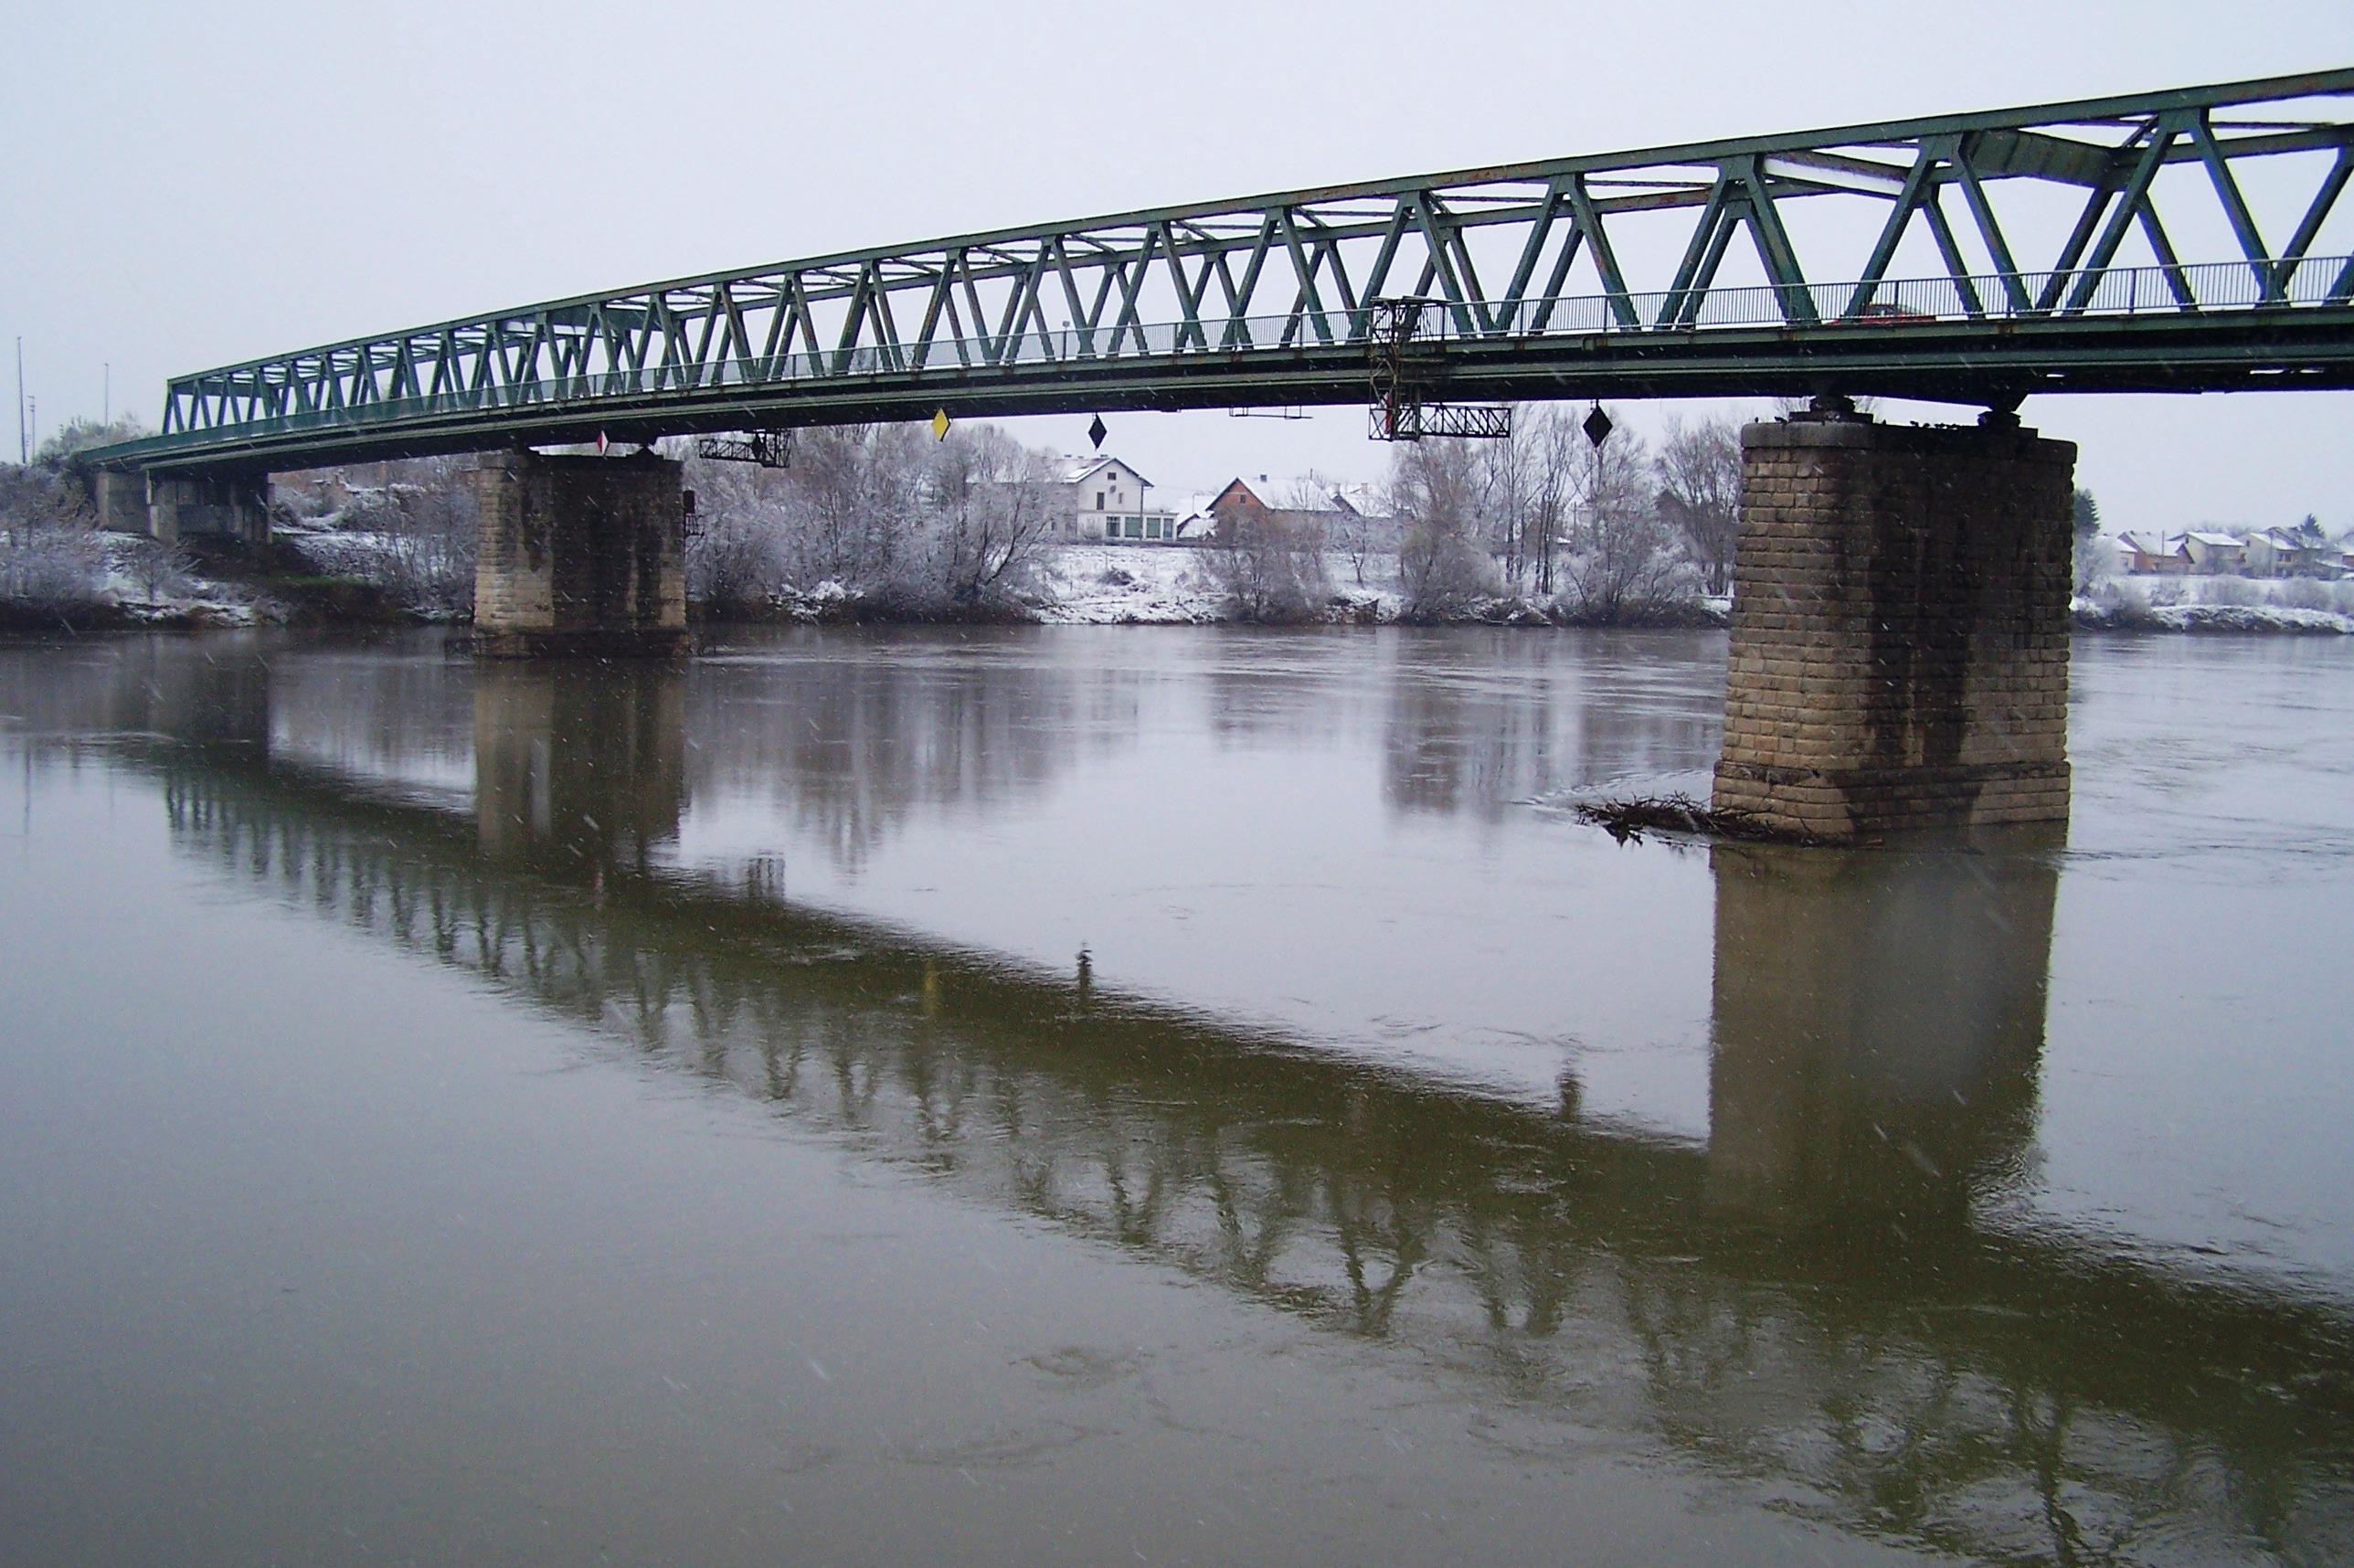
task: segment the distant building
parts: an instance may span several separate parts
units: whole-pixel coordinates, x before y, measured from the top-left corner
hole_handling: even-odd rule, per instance
[[[1377,512],[1376,492],[1367,485],[1336,485],[1312,479],[1292,482],[1284,486],[1281,498],[1294,504],[1276,504],[1277,486],[1264,474],[1254,482],[1238,476],[1219,492],[1205,507],[1213,531],[1230,519],[1252,518],[1310,531],[1325,545],[1344,545],[1359,528],[1372,549],[1389,550],[1396,548],[1398,531],[1394,519]]]
[[[2246,569],[2248,554],[2246,542],[2237,535],[2213,531],[2192,530],[2181,536],[2189,556],[2190,568],[2195,575],[2242,575]]]
[[[1055,506],[1059,519],[1057,536],[1068,542],[1167,544],[1178,540],[1178,517],[1169,510],[1150,504],[1145,494],[1154,486],[1120,459],[1101,456],[1058,459],[1055,477],[1060,493]]]
[[[2278,577],[2336,575],[2338,552],[2320,540],[2285,529],[2274,528],[2247,536],[2247,569],[2250,575]]]
[[[2118,533],[2114,539],[2119,569],[2132,575],[2187,575],[2190,569],[2190,559],[2181,537],[2126,531]]]

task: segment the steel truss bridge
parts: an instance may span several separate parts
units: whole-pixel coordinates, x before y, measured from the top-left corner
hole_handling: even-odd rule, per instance
[[[249,361],[171,380],[159,435],[93,454],[105,466],[223,472],[557,442],[915,418],[1364,402],[1378,373],[1383,319],[1408,301],[1411,330],[1393,369],[1415,397],[1545,398],[1866,392],[2008,407],[2034,391],[2200,391],[2354,387],[2354,69],[2239,83],[1543,162],[1167,208],[830,256],[543,303]]]

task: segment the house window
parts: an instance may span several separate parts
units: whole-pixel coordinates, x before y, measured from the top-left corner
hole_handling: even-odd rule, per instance
[[[1106,504],[1106,497],[1104,493],[1099,492],[1095,495],[1095,506],[1097,511],[1104,511]]]
[[[1129,517],[1126,521],[1126,536],[1133,540],[1142,536],[1141,525],[1142,520],[1138,517]]]

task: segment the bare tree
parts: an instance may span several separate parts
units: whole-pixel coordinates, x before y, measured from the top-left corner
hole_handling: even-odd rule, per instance
[[[895,587],[918,609],[944,609],[959,615],[1006,609],[1040,581],[1055,542],[1047,461],[994,426],[953,431],[937,444],[924,475],[920,524],[903,551]]]
[[[1739,427],[1727,418],[1709,418],[1689,423],[1678,418],[1670,421],[1656,460],[1659,515],[1674,532],[1699,573],[1705,591],[1714,596],[1729,592],[1737,538],[1742,469]]]
[[[1202,566],[1213,585],[1222,591],[1236,619],[1253,622],[1283,623],[1306,620],[1319,613],[1330,593],[1321,520],[1311,512],[1233,506],[1219,517],[1214,534],[1202,554]]]
[[[167,595],[186,594],[194,588],[195,561],[184,546],[152,538],[137,539],[130,547],[127,564],[131,577],[140,589],[143,603],[153,609]]]
[[[1400,578],[1405,617],[1416,620],[1437,619],[1456,613],[1495,587],[1493,562],[1485,546],[1480,507],[1486,486],[1481,460],[1466,441],[1434,439],[1402,446],[1393,464],[1392,507],[1401,524]]]
[[[0,525],[13,539],[51,528],[86,527],[95,522],[95,511],[88,486],[57,462],[37,462],[28,466],[0,465]]]
[[[785,503],[763,482],[773,471],[738,464],[690,460],[689,472],[696,498],[696,512],[687,536],[684,556],[688,597],[716,615],[739,614],[762,605],[783,582],[785,567]]]
[[[1504,585],[1516,591],[1522,586],[1526,571],[1536,556],[1531,546],[1529,521],[1535,487],[1536,450],[1541,440],[1532,422],[1535,411],[1523,406],[1514,409],[1510,437],[1479,442],[1476,450],[1475,503],[1484,524],[1485,546],[1491,560],[1499,565]]]
[[[436,458],[417,461],[410,483],[394,488],[398,528],[394,555],[397,592],[419,608],[448,613],[471,610],[475,579],[477,521],[474,493],[466,478],[467,464],[461,459]]]
[[[39,614],[95,605],[104,597],[106,571],[104,543],[93,527],[85,493],[54,467],[0,465],[0,612],[14,609]]]
[[[87,449],[135,440],[149,433],[142,422],[133,416],[126,415],[107,424],[82,417],[71,419],[42,441],[33,461],[37,465],[57,466]]]
[[[1646,442],[1620,418],[1614,418],[1616,431],[1601,444],[1583,443],[1574,477],[1576,511],[1571,546],[1563,565],[1565,606],[1575,618],[1595,624],[1621,624],[1675,597],[1682,574],[1670,533],[1659,515],[1650,482],[1652,464]]]
[[[403,461],[381,488],[355,490],[337,519],[337,540],[310,542],[337,569],[356,573],[379,585],[393,601],[437,615],[460,614],[472,607],[475,571],[476,506],[462,459],[439,458]]]
[[[916,536],[931,438],[914,425],[863,425],[812,429],[801,434],[788,474],[789,508],[785,565],[788,580],[807,588],[830,580],[859,594],[881,593],[896,577],[900,553]]]
[[[1367,588],[1366,569],[1373,557],[1381,552],[1382,523],[1351,504],[1337,507],[1327,535],[1334,549],[1349,566],[1353,585],[1359,588]]]

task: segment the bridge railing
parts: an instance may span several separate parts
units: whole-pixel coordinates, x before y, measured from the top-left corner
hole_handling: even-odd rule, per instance
[[[1509,302],[1438,299],[1425,301],[1412,348],[1431,353],[1570,337],[1771,329],[1796,331],[1924,330],[1953,325],[2343,306],[2354,259],[2329,256],[2281,263],[2242,260],[2064,271],[1988,273],[1859,282],[1734,286],[1696,290],[1548,296]],[[1375,329],[1369,304],[1271,315],[1049,328],[1002,334],[849,346],[843,349],[609,368],[248,418],[222,417],[229,404],[259,397],[249,386],[199,387],[200,397],[224,399],[220,406],[195,408],[190,425],[122,449],[144,455],[237,439],[337,430],[443,417],[608,401],[686,400],[748,388],[930,376],[963,377],[1039,369],[1267,355],[1363,354]]]

